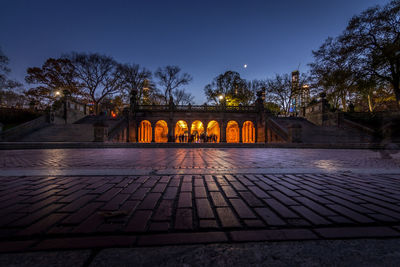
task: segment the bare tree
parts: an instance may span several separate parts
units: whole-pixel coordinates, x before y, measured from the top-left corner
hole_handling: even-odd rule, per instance
[[[94,103],[96,113],[99,113],[99,103],[107,96],[111,96],[121,91],[122,89],[122,81],[117,62],[113,58],[95,53],[88,54],[84,53],[73,53],[68,56],[75,68],[74,70],[77,80],[82,87],[82,93],[87,99]]]
[[[339,39],[328,38],[319,49],[313,52],[314,62],[310,64],[313,83],[313,87],[322,89],[327,95],[328,100],[338,109],[340,100],[343,110],[347,111],[347,104],[351,93],[355,91],[356,87],[355,86],[358,79],[357,74],[355,71],[355,62],[354,58],[346,56],[344,52],[343,44]]]
[[[343,34],[338,37],[342,43],[347,56],[357,59],[358,72],[360,76],[374,76],[383,81],[391,84],[396,98],[397,107],[400,109],[400,0],[394,0],[383,6],[376,6],[368,9],[360,14],[352,18]]]
[[[137,98],[136,101],[140,104],[151,104],[151,97],[156,89],[154,85],[151,80],[152,73],[145,68],[141,68],[138,64],[123,64],[118,67],[121,77],[123,84],[123,93],[124,97],[130,96],[133,90],[134,92],[135,90]]]
[[[192,76],[187,73],[180,74],[181,69],[177,66],[167,66],[163,68],[158,68],[155,74],[159,81],[159,85],[163,88],[165,101],[166,105],[169,101],[173,103],[173,95],[174,91],[178,89],[182,86],[186,85],[192,81]]]
[[[27,69],[27,75],[25,79],[28,84],[34,84],[38,86],[30,88],[25,93],[25,95],[32,100],[39,102],[42,104],[46,105],[56,98],[56,92],[59,94],[66,90],[74,97],[80,97],[80,87],[75,78],[74,66],[69,59],[58,59],[48,58],[41,67],[32,67]]]
[[[299,85],[297,89],[292,87],[292,79],[289,74],[285,74],[281,75],[277,74],[274,78],[266,79],[267,90],[266,97],[266,101],[270,103],[274,103],[278,104],[285,115],[289,114],[292,107],[292,101],[300,91],[297,91],[301,89],[306,82],[307,79],[305,75],[300,76]]]
[[[191,93],[185,91],[185,89],[176,89],[174,92],[173,97],[174,95],[174,104],[177,105],[187,105],[193,102],[194,100],[194,96],[191,95]]]
[[[1,49],[0,50],[0,90],[9,89],[13,89],[21,86],[21,84],[19,82],[9,79],[8,76],[11,70],[10,69],[8,66],[9,62],[9,58],[3,53]]]

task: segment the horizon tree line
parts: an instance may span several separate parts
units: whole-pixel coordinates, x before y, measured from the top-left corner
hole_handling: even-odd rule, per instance
[[[204,87],[204,93],[209,103],[217,105],[252,105],[256,98],[256,91],[265,91],[265,106],[276,113],[289,114],[293,105],[292,101],[306,83],[313,95],[312,102],[316,100],[320,93],[325,93],[332,108],[347,111],[351,105],[358,111],[374,112],[375,110],[400,109],[400,0],[395,0],[383,6],[374,6],[351,18],[345,30],[338,37],[328,37],[318,49],[312,51],[314,60],[308,64],[309,72],[301,74],[298,86],[294,88],[290,73],[276,75],[267,79],[247,81],[237,72],[230,70],[218,75]],[[165,66],[153,72],[137,64],[120,64],[111,57],[94,53],[79,53],[73,52],[56,59],[48,58],[41,67],[28,67],[25,81],[30,85],[37,85],[23,92],[28,99],[47,106],[55,99],[55,92],[62,90],[78,100],[93,104],[97,112],[101,103],[113,100],[121,104],[128,103],[132,90],[136,91],[137,103],[144,105],[149,104],[166,105],[172,102],[176,105],[193,103],[194,98],[185,88],[194,79],[190,74],[182,72],[178,66]],[[12,95],[12,90],[23,87],[21,83],[9,79],[8,58],[0,51],[0,100]]]

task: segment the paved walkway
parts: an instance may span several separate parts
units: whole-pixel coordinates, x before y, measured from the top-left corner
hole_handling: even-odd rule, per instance
[[[379,153],[367,150],[258,149],[86,149],[82,150],[65,149],[61,150],[24,150],[0,152],[0,251],[24,251],[165,245],[260,241],[317,240],[354,238],[400,237],[400,154],[394,154],[392,159],[381,159]]]

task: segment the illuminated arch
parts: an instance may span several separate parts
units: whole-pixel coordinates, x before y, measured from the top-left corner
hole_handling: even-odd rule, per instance
[[[242,134],[242,142],[245,143],[255,143],[255,128],[253,122],[249,121],[247,121],[243,123]]]
[[[226,139],[227,143],[239,143],[239,126],[237,122],[235,121],[230,121],[227,123],[226,134]]]
[[[185,121],[181,120],[180,120],[176,123],[175,130],[175,142],[180,143],[180,142],[185,143],[183,142],[188,142],[188,135],[189,135],[187,123]]]
[[[200,142],[201,138],[200,140],[201,135],[205,132],[204,126],[202,122],[198,120],[197,120],[193,122],[191,126],[191,130],[190,132],[192,136],[191,142]]]
[[[214,142],[219,143],[220,141],[220,127],[218,122],[214,120],[213,120],[209,122],[207,126],[207,134],[209,141],[210,142]]]
[[[167,123],[163,120],[161,120],[156,123],[154,131],[155,131],[154,135],[155,139],[155,142],[159,143],[163,143],[168,142],[168,127]]]
[[[145,120],[142,120],[139,126],[138,133],[138,139],[140,143],[150,143],[152,140],[152,129],[151,124],[149,121]]]

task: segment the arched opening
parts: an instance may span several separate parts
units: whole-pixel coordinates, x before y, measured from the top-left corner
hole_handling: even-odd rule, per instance
[[[149,121],[145,120],[140,123],[138,131],[138,139],[140,143],[150,143],[152,140],[152,129],[151,124]]]
[[[214,121],[210,121],[207,126],[207,142],[218,143],[220,142],[220,129],[219,125],[217,121],[213,120]]]
[[[243,143],[255,143],[255,128],[253,122],[249,121],[247,121],[243,123],[242,134],[242,139]]]
[[[168,142],[168,127],[167,123],[163,120],[161,120],[157,122],[155,126],[155,142],[159,143],[163,143]]]
[[[239,126],[237,122],[235,121],[230,121],[227,123],[226,134],[226,139],[227,143],[239,143]]]
[[[203,142],[205,138],[205,135],[204,126],[202,122],[198,120],[197,120],[193,122],[191,126],[191,134],[189,138],[189,142],[200,143],[198,142]]]
[[[175,130],[175,142],[179,143],[183,143],[188,142],[188,135],[189,135],[188,131],[188,127],[186,122],[182,120],[180,120],[176,123]]]

